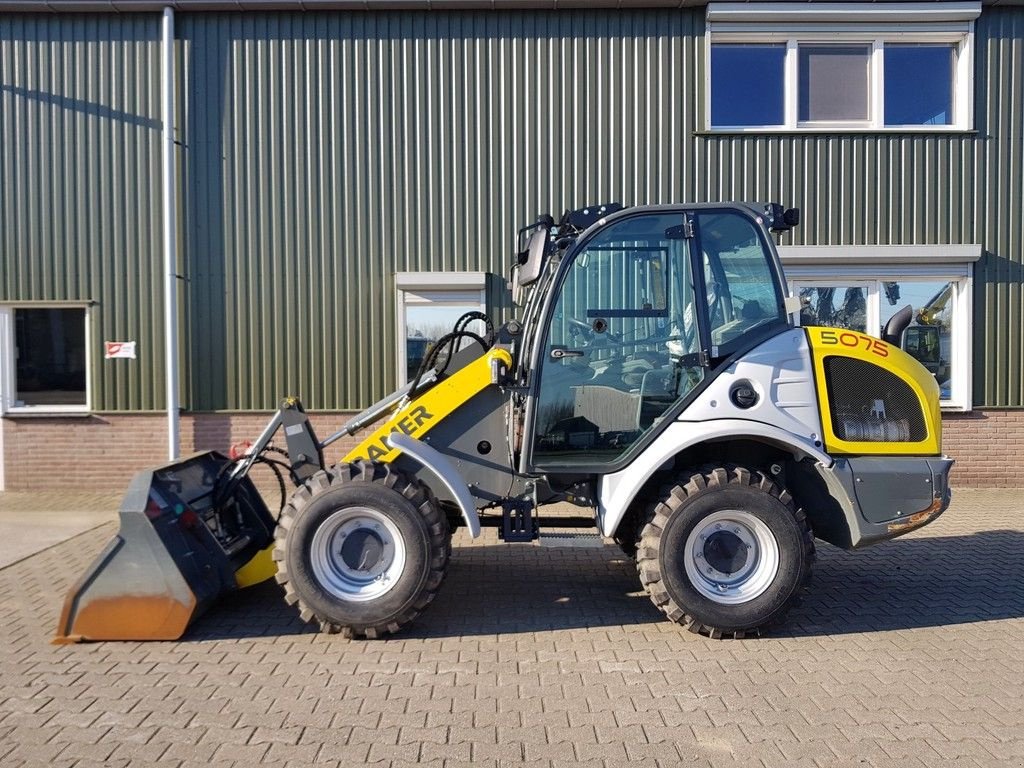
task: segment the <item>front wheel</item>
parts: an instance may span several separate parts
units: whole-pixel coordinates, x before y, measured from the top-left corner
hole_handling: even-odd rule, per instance
[[[274,559],[278,561],[277,581],[285,587],[285,600],[298,606],[302,620],[317,622],[323,631],[371,638],[397,631],[409,623],[432,601],[446,573],[450,552],[450,536],[445,515],[425,486],[388,465],[360,461],[319,472],[294,493],[282,514],[275,537]]]
[[[764,474],[734,465],[694,472],[680,484],[668,487],[651,507],[640,533],[637,548],[637,565],[640,578],[655,605],[671,620],[711,637],[741,637],[782,622],[809,579],[814,558],[813,537],[804,514],[795,508],[792,497]]]

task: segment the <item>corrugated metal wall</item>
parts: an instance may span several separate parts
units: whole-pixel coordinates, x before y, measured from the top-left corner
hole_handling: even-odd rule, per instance
[[[974,399],[978,405],[1024,406],[1024,185],[1024,8],[986,9],[978,23],[978,53],[975,88],[977,96],[977,140],[965,180],[964,218],[973,222],[974,241],[984,243],[987,252],[975,268],[974,323]]]
[[[189,205],[188,235],[193,315],[193,391],[197,405],[238,408],[268,405],[283,392],[298,392],[314,408],[362,406],[392,388],[395,374],[394,272],[431,269],[507,272],[515,230],[541,213],[593,201],[674,199],[680,195],[682,126],[694,122],[697,14],[670,12],[460,13],[182,15],[179,35],[185,40],[187,84],[185,127]]]
[[[977,25],[977,133],[968,135],[710,136],[699,133],[704,75],[703,10],[244,14],[180,14],[182,223],[189,360],[185,401],[194,409],[270,408],[281,393],[298,393],[314,409],[362,406],[392,387],[395,367],[394,271],[431,269],[506,271],[514,230],[541,212],[611,199],[631,203],[771,198],[804,208],[805,220],[791,241],[800,244],[983,243],[988,251],[976,271],[975,402],[984,406],[1024,406],[1022,287],[1024,10],[987,7]],[[151,16],[108,21],[108,36],[150,38],[157,26]],[[4,193],[3,226],[16,219],[31,230],[32,210]],[[26,95],[3,91],[4,145],[16,129],[8,113],[24,108]],[[133,407],[133,400],[103,377],[104,407]],[[146,129],[146,173],[156,174],[156,127]],[[149,198],[147,242],[151,254],[159,220],[157,198]],[[73,64],[63,77],[81,88],[96,75]],[[144,115],[156,116],[153,74],[139,73],[149,97]],[[17,252],[19,260],[43,262],[47,254],[37,243]],[[135,184],[117,165],[108,177],[110,184]],[[3,84],[10,83],[10,45],[5,31]],[[6,298],[30,288],[4,277]],[[107,150],[104,173],[125,149],[120,144]],[[41,42],[33,55],[46,59],[57,54]],[[71,22],[52,20],[51,37]],[[96,198],[112,195],[101,178]],[[120,219],[104,232],[129,226]]]
[[[159,80],[158,17],[153,15],[0,15],[0,300],[95,301],[89,313],[92,398],[96,408],[149,409],[159,406],[163,390],[162,297],[159,202]],[[101,352],[103,340],[138,340],[140,359],[103,361]]]

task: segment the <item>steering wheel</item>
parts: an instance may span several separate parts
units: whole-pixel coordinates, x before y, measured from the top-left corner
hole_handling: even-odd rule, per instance
[[[568,320],[569,324],[581,335],[587,340],[588,344],[594,341],[595,335],[599,334],[604,336],[610,341],[618,343],[623,341],[618,335],[606,330],[602,331],[596,331],[592,324],[586,322],[571,316]]]

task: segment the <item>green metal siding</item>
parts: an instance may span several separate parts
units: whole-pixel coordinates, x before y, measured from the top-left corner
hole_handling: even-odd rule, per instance
[[[975,404],[1024,407],[1022,300],[1024,8],[986,8],[976,26],[976,132],[971,134],[711,135],[703,133],[704,10],[179,14],[179,119],[182,215],[185,404],[197,410],[269,408],[281,394],[297,393],[313,408],[356,408],[385,393],[393,385],[395,361],[394,272],[430,269],[506,272],[514,231],[539,213],[591,202],[659,203],[684,200],[773,199],[804,208],[806,222],[786,241],[798,244],[886,244],[982,242],[987,252],[975,272]],[[109,143],[96,149],[87,202],[110,199],[138,201],[138,220],[112,219],[102,228],[65,199],[54,202],[69,226],[91,228],[98,239],[126,229],[118,243],[138,261],[113,272],[144,271],[153,312],[138,311],[145,332],[160,327],[159,272],[141,264],[159,258],[158,129],[107,120]],[[135,102],[116,109],[155,121],[157,77],[154,16],[29,21],[0,16],[3,74],[0,108],[5,148],[16,135],[21,149],[1,152],[2,172],[37,149],[14,124],[31,100],[6,88],[13,80],[14,23],[34,25],[36,37],[55,38],[78,25],[100,35],[93,47],[135,46],[117,62],[136,66]],[[52,259],[37,233],[56,224],[11,194],[4,175],[1,241],[5,266],[14,254],[20,276]],[[98,75],[83,62],[49,64],[60,52],[41,40],[33,53],[63,81],[40,90],[96,100],[85,85]],[[150,339],[153,358],[137,398],[103,381],[104,408],[160,406],[159,340]],[[4,298],[26,298],[43,287],[4,272]],[[97,286],[105,304],[131,302],[129,285]],[[120,165],[128,139],[145,162],[144,172]],[[42,195],[26,171],[21,194]],[[69,250],[75,271],[90,263]],[[89,258],[110,258],[111,249],[94,249]],[[125,41],[129,29],[146,44]],[[22,233],[16,247],[7,227]]]
[[[184,130],[188,200],[186,235],[189,253],[193,405],[202,408],[264,408],[285,392],[299,393],[313,408],[360,407],[392,388],[395,375],[395,271],[476,270],[507,274],[515,230],[541,213],[588,201],[670,199],[678,197],[681,126],[695,119],[696,33],[702,17],[681,12],[419,13],[181,15],[178,35],[184,40],[186,88]]]
[[[101,409],[149,409],[160,406],[163,375],[160,204],[158,15],[0,15],[0,300],[96,301],[89,314],[92,360],[90,375],[94,408]],[[102,360],[102,340],[138,340],[139,360]]]
[[[1024,183],[1024,7],[985,10],[978,23],[976,75],[977,121],[978,138],[973,166],[966,169],[968,190],[963,216],[977,223],[976,241],[985,244],[984,258],[975,267],[974,322],[974,398],[977,405],[1023,407],[1024,403]]]

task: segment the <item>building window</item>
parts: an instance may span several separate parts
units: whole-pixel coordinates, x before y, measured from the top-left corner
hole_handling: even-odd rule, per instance
[[[957,46],[948,44],[885,44],[884,49],[884,123],[891,126],[914,125],[930,125],[947,126],[952,124],[954,83],[956,76]]]
[[[711,98],[712,124],[728,126],[760,126],[785,124],[783,81],[786,46],[775,44],[725,44],[711,46]],[[750,72],[761,72],[763,77],[751,78]]]
[[[5,413],[34,412],[86,411],[88,407],[88,355],[86,309],[82,307],[19,307],[0,307],[0,350],[3,368],[2,385],[2,405]]]
[[[398,294],[398,356],[397,365],[399,385],[408,383],[415,375],[432,344],[453,329],[458,319],[468,312],[477,311],[486,312],[486,273],[410,272],[395,275]],[[485,324],[477,319],[467,326],[467,330],[482,336],[486,331]]]
[[[869,45],[836,46],[832,45],[798,45],[799,78],[798,83],[799,107],[799,119],[800,123],[821,122],[862,122],[868,120],[870,111],[869,96],[870,62],[871,49]]]
[[[975,249],[980,256],[980,246],[861,246],[833,248],[807,246],[781,249],[791,293],[801,299],[803,306],[795,320],[800,324],[850,329],[878,337],[890,319],[905,306],[911,306],[911,323],[901,336],[899,346],[923,364],[937,379],[943,409],[969,410],[971,406],[971,263],[967,260],[959,262],[928,258],[929,249],[961,253]]]
[[[799,315],[799,324],[844,328],[880,337],[884,327],[896,312],[908,305],[912,308],[912,322],[903,335],[899,346],[918,360],[936,377],[943,406],[953,408],[965,407],[961,393],[957,391],[957,380],[969,380],[970,366],[959,339],[968,335],[969,314],[959,311],[959,298],[966,295],[966,278],[936,279],[901,278],[842,284],[813,279],[791,281],[791,291],[805,303]],[[955,378],[954,371],[962,374]]]
[[[708,125],[712,131],[889,130],[970,130],[973,125],[973,21],[980,13],[980,2],[936,4],[934,8],[920,4],[892,3],[866,11],[861,4],[714,3],[708,5],[709,68]]]

